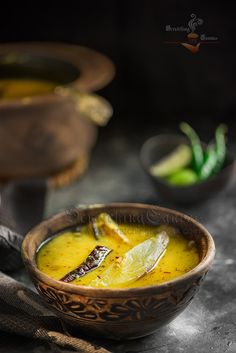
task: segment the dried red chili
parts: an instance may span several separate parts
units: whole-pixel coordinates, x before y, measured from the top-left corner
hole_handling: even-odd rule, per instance
[[[67,274],[62,278],[59,280],[68,283],[87,274],[89,272],[96,269],[103,262],[106,257],[112,250],[104,246],[97,245],[93,250],[88,256],[84,262],[78,266],[78,267]]]

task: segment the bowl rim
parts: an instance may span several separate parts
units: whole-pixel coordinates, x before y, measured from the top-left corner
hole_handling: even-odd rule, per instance
[[[8,55],[10,51],[20,54],[28,53],[27,54],[45,56],[45,58],[53,58],[66,61],[77,68],[81,73],[78,78],[65,85],[57,85],[64,87],[72,87],[82,92],[93,92],[106,86],[115,76],[115,67],[112,61],[106,55],[88,47],[57,41],[30,41],[28,42],[16,42],[0,43],[0,54],[4,54]],[[43,95],[38,95],[30,97],[7,100],[0,100],[0,109],[18,109],[22,107],[46,104],[60,101],[64,97],[53,91]],[[97,73],[97,75],[94,74],[94,69]],[[92,60],[87,59],[92,56]]]
[[[22,248],[22,257],[27,270],[43,282],[60,291],[76,294],[83,294],[87,295],[89,290],[89,295],[96,297],[101,295],[105,297],[113,297],[131,295],[135,294],[139,296],[144,294],[153,292],[154,293],[161,292],[174,285],[182,284],[183,283],[191,278],[195,278],[196,276],[207,272],[214,259],[215,253],[215,246],[214,241],[211,235],[204,226],[190,216],[174,210],[155,205],[138,203],[110,203],[106,204],[97,204],[78,207],[72,209],[77,212],[77,216],[81,210],[85,212],[93,209],[97,209],[106,207],[112,210],[119,209],[126,207],[143,209],[143,208],[151,210],[151,209],[161,213],[166,213],[173,216],[176,216],[187,222],[194,224],[201,232],[206,240],[207,244],[207,251],[203,259],[191,270],[183,275],[169,281],[159,284],[140,287],[128,288],[94,288],[94,287],[78,285],[61,282],[50,277],[38,269],[36,264],[35,257],[37,248],[31,259],[28,252],[28,247],[32,237],[36,236],[39,229],[44,228],[51,222],[56,222],[67,214],[68,216],[68,211],[61,212],[45,220],[35,227],[29,232],[26,235],[23,241]]]
[[[173,185],[167,182],[164,178],[158,177],[153,176],[150,172],[148,163],[146,163],[145,158],[146,160],[145,156],[150,148],[149,144],[153,143],[156,140],[160,138],[164,138],[168,139],[175,138],[181,138],[187,142],[189,140],[185,136],[180,134],[174,133],[162,133],[160,134],[154,135],[150,137],[144,141],[141,147],[139,156],[140,158],[141,164],[146,173],[154,180],[159,183],[171,189],[186,190],[190,189],[196,186],[205,185],[210,182],[218,179],[218,177],[228,173],[228,169],[231,169],[234,165],[236,168],[236,160],[233,156],[232,154],[227,151],[227,156],[229,160],[229,163],[220,170],[217,174],[212,176],[208,179],[199,181],[193,184],[179,186]],[[205,142],[201,141],[204,146]]]

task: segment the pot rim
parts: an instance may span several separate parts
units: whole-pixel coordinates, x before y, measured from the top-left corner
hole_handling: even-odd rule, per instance
[[[37,248],[32,257],[29,253],[29,245],[32,237],[37,237],[38,232],[43,229],[45,230],[49,228],[50,223],[54,223],[69,214],[67,210],[45,220],[31,230],[25,237],[22,246],[22,258],[29,273],[41,281],[60,291],[81,295],[81,294],[88,295],[92,297],[96,297],[100,296],[107,297],[125,297],[133,295],[141,296],[147,294],[161,293],[169,288],[177,285],[181,285],[188,281],[197,277],[207,272],[214,259],[215,253],[215,246],[213,238],[203,225],[191,217],[180,212],[170,209],[148,204],[136,203],[111,203],[107,204],[102,204],[88,205],[74,208],[72,212],[76,212],[78,217],[79,212],[89,212],[89,210],[94,209],[98,210],[104,208],[109,208],[111,211],[117,209],[127,208],[127,207],[139,209],[154,210],[162,214],[166,213],[167,214],[181,219],[186,222],[193,224],[197,228],[198,228],[205,239],[207,244],[207,250],[205,255],[201,260],[198,265],[188,272],[172,280],[160,284],[131,288],[97,288],[66,283],[53,279],[38,269],[35,261]]]
[[[15,52],[21,54],[25,53],[33,55],[45,56],[45,58],[52,58],[66,61],[77,68],[80,72],[79,77],[65,85],[57,85],[64,87],[71,87],[83,92],[92,92],[102,88],[108,84],[114,77],[115,73],[115,67],[112,61],[105,55],[95,50],[82,46],[60,42],[55,42],[16,42],[0,44],[0,54],[9,54],[9,51]],[[18,109],[22,107],[58,102],[64,97],[58,94],[53,91],[53,92],[43,95],[7,100],[0,101],[0,109]]]

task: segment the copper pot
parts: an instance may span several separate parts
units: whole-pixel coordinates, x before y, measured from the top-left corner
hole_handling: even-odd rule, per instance
[[[89,153],[95,141],[97,133],[97,125],[105,125],[112,113],[111,107],[106,100],[96,95],[91,95],[90,92],[103,87],[114,77],[114,67],[111,61],[101,54],[87,48],[73,45],[54,43],[15,43],[0,45],[0,77],[15,77],[19,74],[36,78],[43,78],[60,83],[54,92],[45,95],[7,101],[0,101],[0,178],[15,178],[29,176],[45,176],[63,169],[70,165],[78,158]]]

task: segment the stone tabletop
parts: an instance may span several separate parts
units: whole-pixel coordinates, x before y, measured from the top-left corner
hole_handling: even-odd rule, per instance
[[[126,134],[118,133],[101,135],[92,157],[89,169],[81,180],[68,187],[55,191],[50,191],[47,196],[45,217],[54,213],[77,204],[113,202],[140,202],[172,207],[188,214],[200,221],[210,232],[213,236],[216,244],[216,257],[212,268],[208,274],[198,294],[188,308],[169,325],[160,329],[153,335],[133,341],[119,342],[102,341],[98,342],[116,353],[179,353],[183,352],[202,353],[212,352],[217,353],[236,353],[236,189],[234,185],[229,186],[225,191],[202,204],[191,206],[185,206],[171,205],[158,199],[156,192],[141,167],[138,155],[141,144],[150,135]],[[30,352],[41,353],[50,351],[50,347],[45,346],[40,342],[35,342],[19,337],[13,337],[7,334],[0,333],[0,353]],[[27,284],[31,283],[22,269],[13,275]],[[60,349],[58,352],[67,352]]]

